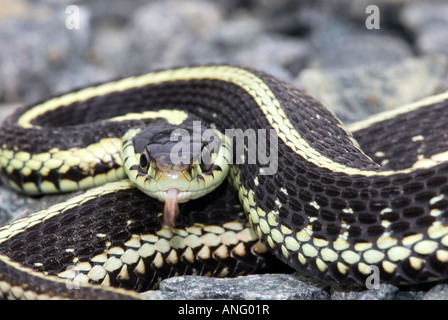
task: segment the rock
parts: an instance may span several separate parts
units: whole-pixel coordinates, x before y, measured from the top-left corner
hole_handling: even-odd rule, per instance
[[[63,71],[56,71],[47,81],[50,85],[52,91],[56,94],[68,92],[80,88],[95,84],[100,82],[109,81],[116,78],[115,72],[111,71],[106,68],[99,67],[95,65],[82,64],[78,66],[74,63],[67,67],[67,70]],[[38,100],[41,100],[49,96],[42,96],[30,102],[34,103]]]
[[[359,295],[363,290],[364,292],[364,288],[359,287],[347,288],[338,284],[331,284],[330,286],[331,300],[356,300]]]
[[[366,290],[363,290],[359,288],[354,288],[350,290],[335,290],[331,295],[331,300],[394,300],[399,290],[397,287],[387,284],[380,284],[378,288]]]
[[[392,285],[386,284],[381,284],[380,283],[379,288],[367,290],[359,293],[356,298],[358,300],[393,300],[395,297],[399,289],[396,287]]]
[[[227,299],[250,300],[294,300],[298,299],[303,300],[326,300],[330,297],[328,293],[317,286],[301,281],[297,276],[282,274],[268,274],[266,275],[255,275],[243,276],[235,278],[213,278],[194,276],[184,276],[167,279],[162,281],[160,285],[160,292],[152,291],[144,294],[149,298],[164,299],[170,299],[174,297],[178,299]]]
[[[311,32],[310,39],[315,48],[309,65],[316,68],[321,68],[344,69],[381,63],[385,64],[396,63],[402,60],[413,56],[412,49],[407,42],[385,30],[368,30],[365,25],[365,21],[349,21],[344,17],[327,14],[326,18],[321,20],[320,24]]]
[[[171,61],[175,61],[174,65],[190,64],[225,63],[232,63],[248,66],[266,71],[288,81],[292,81],[292,74],[295,74],[305,66],[309,45],[302,41],[284,36],[264,34],[262,23],[247,14],[239,14],[230,19],[223,20],[223,11],[207,2],[198,1],[179,4],[175,1],[152,3],[142,8],[134,15],[132,32],[135,36],[132,42],[132,47],[137,49],[134,54],[140,59],[133,59],[145,61],[145,69],[149,69],[153,66],[172,66]],[[196,10],[199,5],[202,10]]]
[[[401,39],[388,35],[360,34],[359,35],[345,36],[340,37],[339,42],[335,42],[329,46],[322,47],[316,49],[316,54],[310,65],[319,68],[346,69],[372,65],[383,64],[385,65],[399,62],[403,59],[412,57],[412,52],[409,46]]]
[[[126,2],[114,0],[97,0],[89,3],[88,6],[90,11],[93,24],[97,27],[103,28],[105,25],[109,26],[113,26],[113,29],[115,29],[119,26],[123,26],[127,24],[135,11],[139,10],[141,6],[145,5],[149,2],[146,0],[135,0],[131,2]],[[68,4],[66,5],[72,4],[72,0],[63,0]]]
[[[402,290],[398,292],[397,293],[395,299],[398,300],[421,300],[425,294],[425,291],[423,290],[417,291],[419,290],[414,291],[410,290]]]
[[[441,53],[448,54],[448,3],[444,2],[414,2],[405,6],[401,14],[401,20],[404,26],[416,36],[416,40],[415,41],[418,52],[425,54]]]
[[[343,121],[347,123],[362,119],[369,115],[394,108],[443,91],[448,88],[447,80],[448,60],[446,56],[427,56],[422,58],[408,59],[399,64],[389,65],[380,65],[361,68],[337,70],[325,69],[307,69],[300,73],[296,79],[296,84],[329,107]]]
[[[432,288],[423,296],[422,300],[448,300],[448,284],[439,284],[441,285],[437,285]]]
[[[242,47],[248,46],[258,39],[259,37],[264,35],[264,27],[261,21],[246,13],[246,14],[241,13],[236,15],[231,19],[224,20],[219,24],[215,26],[210,31],[210,39],[214,42],[209,45],[217,48],[217,50],[222,55],[232,54],[233,50],[237,50]],[[240,31],[244,29],[244,33]]]
[[[261,36],[255,41],[235,51],[229,58],[230,62],[262,70],[283,80],[293,82],[293,75],[297,74],[306,64],[310,49],[310,46],[306,43],[289,37],[267,36]]]
[[[0,20],[1,31],[0,36],[0,78],[4,81],[0,89],[0,100],[13,102],[18,101],[24,101],[29,102],[41,99],[59,90],[54,75],[60,72],[72,72],[71,65],[79,67],[80,61],[84,60],[83,55],[90,41],[90,35],[89,12],[87,8],[79,5],[80,29],[66,29],[66,20],[68,16],[66,12],[67,5],[59,4],[34,4],[22,2],[23,6],[19,15],[16,10],[12,10]],[[78,81],[85,83],[87,78],[78,77]]]
[[[176,0],[152,2],[136,11],[132,20],[133,26],[131,32],[133,52],[129,52],[128,64],[137,61],[135,68],[140,68],[140,70],[192,63],[197,62],[205,63],[217,55],[206,45],[211,28],[223,20],[223,12],[219,7],[210,2],[196,0],[187,2]]]

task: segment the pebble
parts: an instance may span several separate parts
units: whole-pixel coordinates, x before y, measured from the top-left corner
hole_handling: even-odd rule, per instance
[[[167,279],[162,281],[160,285],[160,290],[157,294],[151,291],[144,294],[149,298],[163,299],[176,297],[182,299],[225,299],[248,300],[327,300],[330,298],[329,294],[317,286],[301,281],[297,276],[285,274],[268,274],[264,275],[252,275],[233,278],[211,278],[195,276],[184,276]]]
[[[434,1],[436,2],[414,2],[407,4],[401,13],[400,17],[403,24],[415,37],[415,43],[416,49],[421,54],[430,54],[439,53],[448,54],[448,3]]]
[[[164,67],[170,67],[176,65],[191,64],[198,61],[202,58],[209,58],[201,63],[211,62],[216,54],[213,48],[206,45],[209,39],[210,30],[224,19],[222,10],[211,2],[197,0],[191,1],[170,0],[152,2],[136,10],[132,18],[131,39],[132,49],[129,62],[138,61],[137,67],[147,70]]]
[[[437,93],[442,92],[448,89],[447,77],[448,71],[448,58],[442,54],[435,56],[426,56],[419,58],[411,58],[404,60],[399,64],[384,64],[372,65],[361,68],[347,69],[327,69],[311,68],[303,70],[295,80],[297,85],[322,102],[338,116],[343,122],[348,123],[366,118],[370,115],[383,111],[393,109],[397,107]]]
[[[242,65],[264,71],[285,81],[293,82],[294,76],[298,71],[302,70],[306,63],[308,58],[310,47],[306,42],[293,40],[288,37],[284,37],[265,35],[235,51],[230,58],[235,64]]]
[[[435,286],[428,291],[423,297],[422,300],[448,300],[448,284],[441,284],[436,286]]]
[[[28,103],[62,90],[68,90],[64,86],[63,75],[72,74],[74,70],[79,71],[81,62],[85,60],[82,56],[87,49],[91,37],[89,11],[85,6],[79,6],[81,29],[70,29],[65,28],[67,16],[65,12],[67,5],[63,6],[52,4],[35,4],[25,1],[18,1],[3,17],[0,21],[1,32],[0,37],[0,78],[2,82],[0,89],[0,101],[13,102],[21,101]],[[69,84],[71,88],[78,86],[94,79],[91,74],[78,72]]]
[[[398,63],[403,59],[408,58],[413,56],[412,48],[405,40],[392,34],[388,33],[383,30],[368,30],[365,26],[365,22],[353,22],[328,13],[322,23],[311,32],[310,38],[314,46],[314,52],[310,62],[310,66],[318,68],[331,69],[352,69],[380,63],[385,64]]]

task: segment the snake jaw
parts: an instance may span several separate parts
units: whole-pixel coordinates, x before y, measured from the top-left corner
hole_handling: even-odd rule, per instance
[[[172,228],[175,226],[175,221],[178,214],[179,213],[178,196],[180,192],[177,188],[171,188],[166,191],[166,197],[164,209],[164,216],[163,221],[164,225],[165,225]]]

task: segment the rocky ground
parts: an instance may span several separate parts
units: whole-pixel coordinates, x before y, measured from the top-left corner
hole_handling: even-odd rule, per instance
[[[0,117],[0,122],[19,105],[30,103],[73,88],[117,77],[143,73],[158,68],[182,65],[224,62],[245,65],[266,71],[307,91],[323,102],[346,123],[446,90],[448,86],[448,3],[441,1],[369,0],[272,1],[266,0],[226,0],[112,1],[82,1],[36,2],[21,0],[1,0],[0,5]],[[335,286],[324,286],[300,275],[257,275],[233,279],[212,279],[197,277],[183,277],[168,279],[162,282],[160,290],[148,292],[149,297],[157,299],[448,299],[448,288],[445,284],[407,288],[381,285],[379,289],[347,291]],[[54,196],[37,199],[31,199],[13,193],[0,186],[0,225],[61,200],[65,196]],[[379,21],[373,21],[365,8],[375,4],[379,10]],[[379,29],[369,29],[369,22],[379,23]],[[75,10],[79,10],[79,20],[72,20]]]

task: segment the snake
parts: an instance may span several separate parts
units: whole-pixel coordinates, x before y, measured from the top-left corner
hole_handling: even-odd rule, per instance
[[[0,175],[3,183],[16,191],[33,196],[82,190],[65,201],[0,227],[0,297],[15,299],[59,298],[70,299],[140,299],[138,292],[156,288],[162,279],[178,275],[235,276],[260,271],[278,259],[298,271],[325,282],[364,286],[375,269],[380,282],[401,285],[444,280],[448,273],[448,92],[437,94],[346,126],[318,100],[291,84],[258,70],[232,65],[199,65],[158,70],[145,74],[88,86],[22,107],[8,117],[0,128]]]

